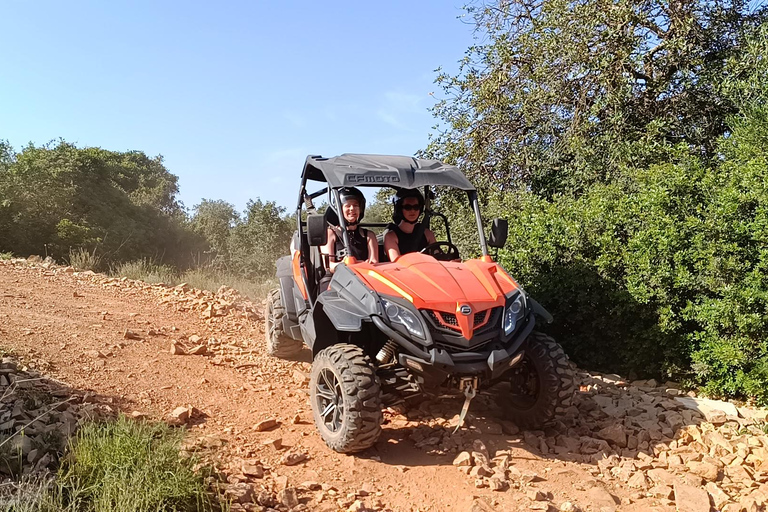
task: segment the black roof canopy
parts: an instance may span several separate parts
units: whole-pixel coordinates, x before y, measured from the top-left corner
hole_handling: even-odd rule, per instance
[[[403,156],[352,154],[344,154],[335,157],[325,158],[318,156],[307,156],[302,176],[314,181],[327,182],[330,188],[338,188],[352,186],[387,186],[410,189],[431,185],[438,185],[454,187],[466,191],[472,191],[476,188],[471,184],[456,166],[445,164],[440,161]]]

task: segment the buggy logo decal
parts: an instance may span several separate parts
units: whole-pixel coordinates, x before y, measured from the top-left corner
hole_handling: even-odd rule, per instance
[[[464,305],[460,306],[459,310],[462,314],[467,316],[471,314],[472,312],[472,310],[470,306],[468,305]]]
[[[396,183],[400,182],[399,176],[395,175],[382,175],[360,174],[350,174],[345,176],[347,182],[356,184],[359,183]]]

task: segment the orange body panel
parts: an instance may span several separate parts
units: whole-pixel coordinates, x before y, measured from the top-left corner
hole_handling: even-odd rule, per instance
[[[293,251],[292,258],[292,262],[293,278],[301,293],[306,301],[308,297],[307,291],[305,287],[301,272],[303,271],[301,269],[300,254],[298,251]]]
[[[365,262],[353,264],[349,266],[370,288],[381,294],[405,298],[417,308],[455,314],[457,326],[447,324],[441,315],[436,315],[443,326],[459,331],[465,338],[470,339],[475,328],[485,324],[489,319],[488,313],[474,326],[474,314],[505,304],[505,296],[520,286],[496,263],[489,259],[473,259],[462,262],[450,262],[438,261],[430,256],[419,253],[409,253],[398,258],[397,262],[373,264]],[[465,305],[472,307],[472,314],[467,315],[460,312],[460,308]]]

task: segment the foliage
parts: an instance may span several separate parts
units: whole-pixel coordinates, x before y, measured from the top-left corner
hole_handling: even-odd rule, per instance
[[[242,222],[238,223],[231,231],[228,244],[229,250],[228,264],[230,269],[237,274],[249,279],[255,279],[274,276],[276,268],[275,263],[278,258],[289,253],[290,242],[295,226],[283,217],[285,209],[276,205],[273,201],[262,202],[260,198],[248,202]]]
[[[186,218],[175,197],[178,191],[177,178],[163,166],[162,157],[150,158],[138,151],[114,152],[96,148],[78,148],[64,141],[39,147],[30,145],[15,155],[6,143],[0,150],[0,182],[0,250],[11,250],[20,254],[48,254],[57,259],[67,258],[71,250],[81,248],[90,251],[97,247],[105,263],[143,257],[160,257],[181,265],[201,242],[185,226]]]
[[[86,424],[78,431],[77,438],[70,444],[68,456],[63,459],[56,479],[25,479],[21,481],[14,496],[4,502],[2,510],[9,512],[37,511],[42,512],[66,511],[91,512],[113,511],[124,512],[137,511],[202,511],[213,510],[213,503],[204,481],[205,474],[193,471],[194,458],[181,458],[179,451],[184,431],[174,431],[165,425],[133,421],[122,417],[112,422]]]
[[[746,395],[768,402],[768,340],[764,334],[768,328],[768,237],[768,163],[765,145],[744,147],[745,138],[768,136],[765,119],[755,119],[734,125],[734,134],[723,142],[722,151],[728,157],[716,166],[706,166],[697,158],[635,171],[626,182],[592,186],[582,197],[557,196],[550,202],[531,193],[502,194],[489,198],[487,214],[502,213],[510,218],[510,235],[507,248],[499,252],[499,259],[558,320],[552,328],[576,361],[591,367],[648,375],[664,375],[704,384],[709,392],[725,396]]]
[[[218,267],[226,265],[229,254],[229,241],[231,229],[240,222],[240,217],[233,205],[222,200],[212,200],[204,199],[194,207],[191,222],[192,229],[207,241],[209,248],[209,261]]]
[[[160,156],[151,158],[138,151],[116,152],[95,148],[79,148],[64,141],[37,147],[30,145],[16,154],[7,142],[0,141],[0,252],[11,251],[19,255],[45,254],[83,269],[102,270],[110,268],[122,275],[141,277],[154,281],[167,281],[186,269],[196,266],[244,279],[257,280],[274,278],[274,261],[287,252],[293,228],[275,202],[250,201],[242,219],[232,204],[223,201],[203,199],[188,216],[176,198],[178,178],[166,169]]]
[[[452,96],[438,104],[434,112],[447,123],[445,131],[434,138],[427,152],[460,164],[479,187],[486,216],[510,219],[510,237],[499,261],[556,317],[550,329],[577,362],[594,368],[681,379],[719,396],[748,396],[768,404],[768,243],[768,61],[768,29],[763,8],[750,13],[745,3],[733,2],[700,3],[628,2],[608,6],[601,0],[574,3],[546,0],[533,4],[516,1],[471,7],[479,28],[488,35],[487,43],[470,49],[459,77],[439,77]],[[457,194],[442,194],[438,201],[451,214],[453,234],[466,253],[473,226],[459,211]]]
[[[681,143],[706,159],[715,155],[717,138],[727,132],[726,118],[738,112],[732,97],[717,85],[733,71],[728,64],[740,59],[746,33],[766,18],[764,9],[751,12],[748,2],[740,0],[673,2],[660,0],[615,2],[610,0],[585,0],[577,2],[558,0],[472,2],[467,10],[477,29],[479,43],[469,48],[457,75],[440,74],[437,81],[446,95],[432,110],[444,128],[434,136],[425,153],[459,164],[479,186],[513,190],[522,185],[547,198],[559,193],[580,194],[595,182],[610,182],[621,178],[625,168],[668,162],[670,150]]]

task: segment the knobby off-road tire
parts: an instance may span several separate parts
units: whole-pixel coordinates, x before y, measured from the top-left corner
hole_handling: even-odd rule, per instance
[[[525,355],[522,362],[510,371],[511,390],[498,398],[505,411],[505,415],[519,426],[528,429],[538,429],[552,422],[558,414],[562,414],[571,405],[575,389],[573,370],[563,349],[553,338],[538,332],[532,332],[523,346]]]
[[[380,383],[369,358],[359,347],[349,344],[337,344],[320,351],[313,361],[310,379],[310,398],[315,424],[322,438],[331,449],[341,453],[349,453],[361,451],[373,445],[381,433],[382,412]]]
[[[265,320],[265,334],[267,354],[274,357],[283,358],[291,357],[296,355],[302,350],[303,344],[300,340],[295,340],[284,333],[282,320],[285,314],[285,309],[282,305],[280,291],[279,289],[273,289],[268,293]]]

